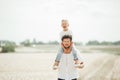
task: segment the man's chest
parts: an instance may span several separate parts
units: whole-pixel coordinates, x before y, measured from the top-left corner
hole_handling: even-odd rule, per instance
[[[74,59],[72,54],[62,54],[60,62],[60,67],[63,67],[65,68],[68,67],[66,68],[70,67],[74,67],[75,63],[74,65]]]

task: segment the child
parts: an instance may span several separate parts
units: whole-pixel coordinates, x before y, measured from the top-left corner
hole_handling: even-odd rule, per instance
[[[60,38],[61,38],[65,35],[71,35],[73,37],[72,31],[71,31],[68,29],[69,25],[67,20],[62,20],[61,23],[61,25],[63,29],[64,30],[60,32]],[[64,48],[62,44],[61,45],[60,50],[59,50],[55,60],[55,62],[53,66],[53,69],[56,70],[57,69],[62,55]],[[77,51],[73,43],[71,46],[71,47],[74,59],[76,65],[78,66],[78,60]]]

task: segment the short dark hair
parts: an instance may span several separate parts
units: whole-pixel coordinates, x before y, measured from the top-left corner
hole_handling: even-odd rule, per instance
[[[64,35],[61,40],[63,41],[64,39],[69,38],[71,42],[72,40],[72,35]]]

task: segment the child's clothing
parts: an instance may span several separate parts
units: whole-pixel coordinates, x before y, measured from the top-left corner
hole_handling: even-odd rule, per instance
[[[61,40],[64,35],[71,35],[73,39],[73,34],[71,30],[66,30],[68,31],[61,31],[59,35],[60,35],[60,40]],[[61,42],[62,41],[60,41],[60,42]]]

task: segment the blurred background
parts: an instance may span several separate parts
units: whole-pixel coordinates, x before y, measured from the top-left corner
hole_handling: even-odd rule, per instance
[[[120,80],[120,68],[119,70],[120,62],[120,35],[119,37],[120,31],[120,0],[0,0],[0,80],[53,80],[57,80],[57,71],[52,71],[52,66],[59,47],[59,32],[62,30],[61,25],[61,20],[66,18],[69,22],[69,27],[72,31],[74,36],[73,40],[76,46],[80,51],[84,59],[85,63],[85,68],[80,70],[80,78],[77,80]]]

